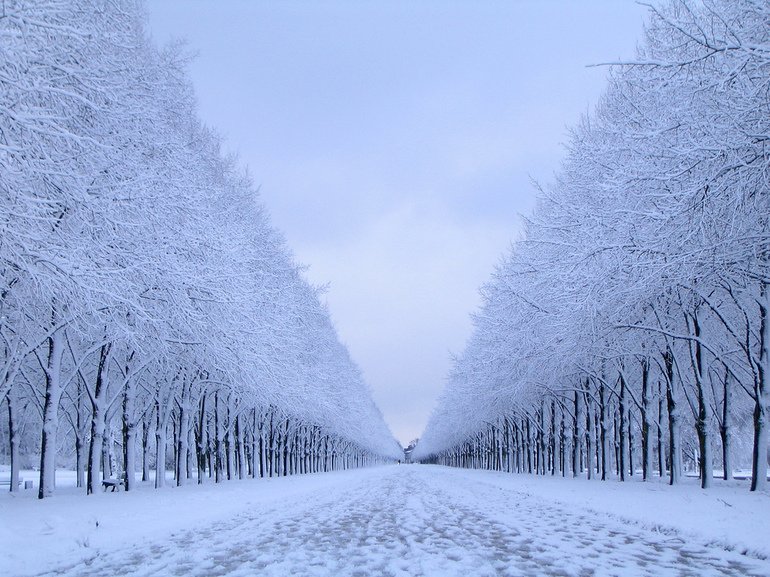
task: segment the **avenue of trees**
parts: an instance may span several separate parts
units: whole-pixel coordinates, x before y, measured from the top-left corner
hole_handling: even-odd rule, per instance
[[[146,37],[144,8],[139,0],[5,0],[0,17],[0,402],[4,450],[11,460],[11,490],[15,489],[22,457],[38,456],[40,499],[54,493],[56,462],[75,466],[79,485],[90,493],[99,490],[102,477],[122,478],[127,491],[141,478],[163,486],[167,469],[174,471],[174,483],[318,471],[364,465],[403,455],[373,402],[361,374],[338,339],[318,290],[305,281],[280,234],[272,226],[247,175],[221,151],[217,136],[199,122],[185,66],[187,55],[175,45],[158,50]]]
[[[444,392],[413,457],[456,466],[625,480],[629,475],[662,476],[676,484],[687,469],[699,472],[703,488],[710,486],[716,468],[729,480],[738,461],[752,469],[751,490],[767,488],[770,415],[770,34],[770,4],[764,0],[676,0],[651,10],[644,37],[634,60],[611,65],[607,89],[597,108],[571,131],[564,163],[553,184],[541,190],[538,204],[523,233],[482,290],[483,304],[474,318],[474,331],[463,353],[455,361]]]

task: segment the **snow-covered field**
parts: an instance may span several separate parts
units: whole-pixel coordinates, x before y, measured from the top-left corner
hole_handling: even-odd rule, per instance
[[[65,487],[52,499],[37,501],[33,491],[0,495],[0,576],[52,575],[79,577],[114,575],[255,576],[317,575],[322,576],[443,576],[631,575],[770,576],[770,494],[749,494],[744,483],[719,484],[706,492],[690,485],[673,488],[658,482],[601,482],[419,466],[395,466],[364,470],[275,479],[234,481],[222,484],[86,496]]]

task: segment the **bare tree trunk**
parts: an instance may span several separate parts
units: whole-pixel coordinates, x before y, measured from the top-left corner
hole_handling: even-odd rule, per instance
[[[586,456],[586,465],[587,477],[589,480],[593,478],[594,474],[594,466],[593,459],[595,450],[593,429],[592,422],[593,422],[592,409],[588,392],[588,382],[586,379],[585,386],[586,391],[584,395],[585,409],[585,417],[586,427],[585,434]]]
[[[601,449],[600,453],[601,463],[601,480],[604,481],[607,479],[608,464],[608,441],[607,434],[608,430],[607,417],[606,394],[606,386],[603,379],[598,384],[600,420],[600,443]]]
[[[246,466],[245,447],[246,441],[241,417],[240,414],[236,418],[235,424],[236,430],[236,439],[238,459],[238,475],[239,479],[244,479],[246,475]]]
[[[555,400],[552,400],[551,405],[550,434],[551,474],[555,476],[558,468],[557,459],[558,446],[557,429],[557,425],[556,404]]]
[[[111,345],[105,343],[100,349],[99,357],[96,374],[96,381],[92,400],[91,438],[89,449],[87,480],[87,494],[93,494],[100,488],[101,480],[99,476],[100,468],[100,463],[103,459],[102,453],[106,421],[106,410],[105,401],[107,385],[105,381],[105,369]]]
[[[198,484],[202,484],[204,479],[206,467],[207,444],[206,407],[206,392],[201,393],[200,404],[196,435],[196,444],[197,466],[198,470],[197,479]]]
[[[580,405],[579,401],[580,395],[576,389],[574,392],[574,412],[572,432],[572,471],[573,477],[577,477],[581,470],[580,457],[581,436],[580,423]]]
[[[755,405],[753,414],[754,430],[754,439],[752,457],[752,474],[751,491],[761,491],[767,487],[768,460],[768,442],[770,422],[770,387],[766,381],[770,376],[770,320],[767,315],[770,310],[770,289],[764,281],[761,286],[759,303],[760,317],[759,346],[760,350],[759,361],[756,366],[758,374],[755,389]]]
[[[634,444],[636,439],[635,438],[633,426],[633,418],[632,409],[633,405],[629,405],[627,408],[628,443],[628,471],[629,477],[633,477],[635,473],[634,451],[635,447]]]
[[[166,459],[168,435],[168,428],[171,412],[171,406],[162,406],[162,391],[160,391],[156,400],[156,426],[155,430],[156,448],[155,473],[155,488],[160,488],[165,486],[166,482]]]
[[[531,474],[533,473],[532,445],[531,424],[531,420],[528,414],[526,417],[526,446],[527,468],[527,472]]]
[[[113,477],[117,474],[118,470],[117,464],[117,460],[115,456],[115,445],[116,445],[114,433],[111,423],[111,416],[108,410],[105,426],[105,435],[103,449],[104,460],[103,471],[107,472],[106,476]]]
[[[85,412],[86,406],[83,396],[84,395],[82,378],[78,378],[78,386],[76,404],[76,429],[74,434],[75,438],[76,468],[76,485],[79,489],[85,486],[85,470],[86,468],[84,455],[86,431],[84,430],[85,426]]]
[[[254,477],[263,477],[263,469],[262,452],[263,448],[262,435],[262,428],[261,413],[259,409],[254,409],[253,434],[253,440],[252,438],[254,455]]]
[[[677,484],[681,481],[682,469],[681,430],[681,418],[678,405],[677,385],[675,380],[674,361],[673,353],[669,347],[664,354],[664,362],[666,370],[666,384],[667,404],[669,420],[669,473],[671,485]]]
[[[613,452],[615,467],[615,474],[619,479],[620,475],[620,447],[619,438],[618,411],[613,406]]]
[[[183,377],[181,390],[178,405],[178,432],[176,442],[175,476],[177,486],[181,486],[185,485],[190,476],[190,456],[191,416],[193,411],[192,402],[192,394],[195,378],[189,375]]]
[[[732,450],[732,388],[730,384],[732,378],[730,371],[726,367],[723,382],[722,420],[720,427],[720,434],[722,446],[723,480],[731,480],[733,477]]]
[[[288,476],[288,467],[289,437],[289,421],[288,417],[285,421],[285,424],[282,436],[283,441],[283,445],[281,453],[282,464],[281,466],[282,476]]]
[[[187,478],[188,445],[189,433],[189,407],[187,406],[189,399],[184,398],[184,391],[182,401],[179,406],[179,431],[177,440],[176,463],[176,482],[177,486],[182,486],[186,484]]]
[[[5,399],[7,404],[8,414],[9,442],[11,467],[10,482],[10,492],[16,492],[19,490],[20,473],[20,464],[19,445],[20,443],[18,425],[18,417],[16,413],[16,402],[14,396],[13,390],[10,390]]]
[[[270,476],[280,476],[279,463],[280,433],[279,426],[276,425],[273,413],[271,411],[270,428],[270,445],[269,449],[270,455]],[[329,464],[327,463],[325,470],[329,470]],[[328,436],[327,438],[327,447],[328,445]]]
[[[694,353],[692,358],[698,404],[696,423],[696,428],[699,444],[699,465],[701,481],[701,487],[705,489],[711,487],[713,478],[713,460],[710,430],[710,407],[706,397],[707,391],[703,377],[703,351],[699,340],[701,333],[700,324],[696,310],[692,315],[694,335],[696,339],[690,347],[694,346]]]
[[[58,428],[58,411],[63,388],[61,369],[61,365],[64,348],[64,337],[61,329],[51,335],[48,340],[48,358],[45,373],[45,395],[43,415],[40,468],[40,476],[38,498],[41,499],[52,496],[55,486],[56,439]],[[53,309],[54,327],[57,314],[55,303]]]
[[[620,480],[625,482],[626,476],[626,420],[627,416],[626,401],[626,382],[624,376],[621,371],[620,378],[619,411],[619,444],[618,467]]]
[[[266,422],[260,414],[259,433],[259,474],[262,479],[267,475],[267,444],[265,436],[265,430]],[[317,464],[314,471],[315,473],[317,470]]]
[[[151,445],[150,441],[151,435],[151,428],[152,410],[150,413],[143,418],[142,425],[142,481],[147,482],[150,477],[150,453]]]
[[[549,471],[550,465],[550,429],[547,408],[547,404],[544,399],[541,403],[539,433],[539,437],[538,450],[540,457],[538,461],[538,469],[540,473],[544,475]]]
[[[135,484],[136,456],[136,422],[134,422],[135,402],[135,385],[131,382],[127,382],[124,389],[122,412],[122,421],[124,473],[124,487],[126,491],[130,491],[134,489]]]
[[[643,480],[646,481],[650,479],[652,475],[653,465],[653,456],[652,435],[650,415],[651,411],[651,394],[649,378],[649,361],[645,358],[642,362],[642,406],[641,410],[642,424],[642,464]]]
[[[563,477],[566,477],[567,471],[567,442],[566,421],[563,408],[562,408],[560,424],[560,463],[561,473]]]
[[[223,454],[223,442],[221,430],[221,426],[219,412],[219,396],[218,391],[215,391],[214,398],[214,430],[215,478],[215,482],[219,483],[223,480],[222,475],[224,471]]]
[[[666,472],[665,463],[665,458],[663,438],[664,422],[664,398],[662,382],[658,379],[658,402],[657,425],[657,444],[658,466],[659,476],[662,480]]]

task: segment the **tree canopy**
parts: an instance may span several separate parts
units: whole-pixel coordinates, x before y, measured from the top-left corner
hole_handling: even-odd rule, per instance
[[[138,430],[155,431],[157,470],[165,470],[166,438],[173,439],[177,483],[192,474],[187,462],[232,473],[239,466],[256,471],[260,456],[279,472],[310,470],[309,459],[322,455],[326,468],[394,458],[402,453],[372,400],[362,375],[338,338],[318,288],[310,285],[269,217],[245,171],[221,150],[220,138],[198,120],[193,89],[185,69],[189,56],[177,45],[158,48],[147,38],[143,4],[135,0],[43,0],[36,2],[5,2],[0,27],[0,398],[8,403],[12,430],[23,420],[36,424],[42,435],[40,497],[51,495],[56,456],[68,438],[76,449],[79,469],[84,469],[83,442],[89,440],[88,491],[93,491],[100,468],[101,452],[119,431],[127,489],[132,481]],[[107,462],[102,474],[111,475],[114,466]]]
[[[645,478],[652,474],[655,454],[660,474],[679,479],[683,458],[697,465],[704,488],[711,483],[716,432],[722,441],[724,475],[731,475],[739,430],[751,430],[752,490],[767,485],[770,353],[770,285],[770,4],[754,0],[674,0],[650,11],[645,34],[633,61],[611,63],[607,88],[597,108],[572,129],[563,164],[553,183],[540,191],[538,207],[526,221],[526,230],[482,289],[483,305],[474,317],[474,332],[464,352],[456,359],[445,390],[415,453],[415,458],[472,466],[592,474],[634,475],[635,439],[641,438],[641,463]]]

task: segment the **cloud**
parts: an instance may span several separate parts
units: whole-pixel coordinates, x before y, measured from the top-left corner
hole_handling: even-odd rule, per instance
[[[203,118],[227,137],[227,148],[238,153],[262,189],[263,201],[300,261],[310,265],[308,277],[318,284],[332,283],[327,298],[341,336],[364,371],[375,398],[399,439],[405,443],[419,435],[449,368],[449,350],[460,352],[471,329],[469,315],[479,303],[478,290],[511,240],[518,237],[517,215],[529,213],[534,203],[530,176],[546,183],[559,166],[567,126],[575,123],[601,92],[606,71],[585,65],[631,55],[645,9],[632,0],[534,1],[470,3],[439,0],[317,3],[232,1],[227,3],[150,0],[151,26],[158,39],[183,35],[200,55],[190,66]]]
[[[307,275],[315,283],[330,282],[327,298],[338,332],[361,367],[374,392],[374,397],[397,436],[404,443],[419,435],[448,372],[450,351],[460,352],[471,330],[469,314],[478,300],[478,287],[485,281],[505,246],[516,233],[515,226],[495,226],[458,221],[445,204],[404,200],[398,206],[379,216],[354,242],[301,244],[295,247],[299,260],[311,264]]]

